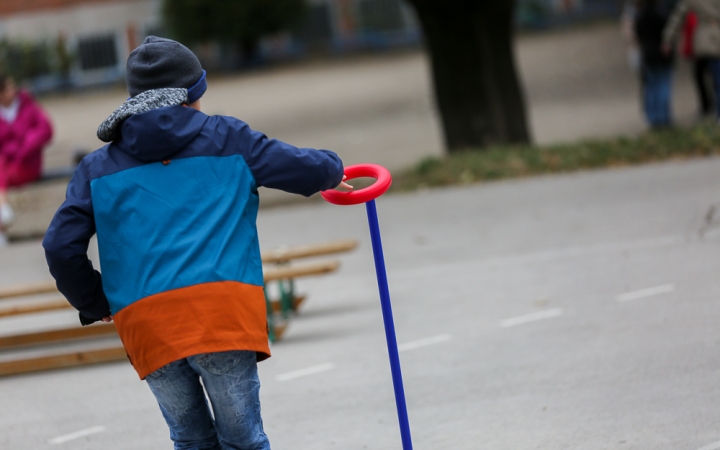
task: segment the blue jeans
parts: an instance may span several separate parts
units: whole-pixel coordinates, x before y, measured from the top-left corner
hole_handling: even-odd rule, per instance
[[[672,124],[671,113],[671,99],[672,71],[671,67],[663,68],[643,67],[642,71],[643,91],[643,99],[645,114],[648,121],[652,127],[657,127],[668,126]]]
[[[170,363],[147,376],[146,380],[158,402],[162,413],[170,429],[170,435],[176,450],[270,450],[269,440],[264,433],[260,411],[259,392],[260,385],[257,372],[256,353],[248,351],[230,351],[197,355]],[[212,416],[203,389],[204,385],[212,407]]]

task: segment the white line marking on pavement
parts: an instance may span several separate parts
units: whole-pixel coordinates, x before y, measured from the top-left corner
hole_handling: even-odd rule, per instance
[[[335,365],[332,363],[326,363],[319,365],[310,367],[278,375],[276,378],[277,381],[286,381],[301,377],[315,374],[334,369]]]
[[[444,342],[451,340],[452,336],[449,334],[443,334],[435,336],[414,341],[413,341],[398,345],[398,351],[400,352],[419,348]]]
[[[702,447],[699,449],[697,450],[715,450],[720,449],[720,441],[719,441],[712,443]]]
[[[103,426],[97,426],[81,430],[65,435],[53,438],[48,440],[48,444],[61,444],[70,441],[74,440],[94,434],[100,433],[106,431],[106,428]]]
[[[652,249],[685,244],[689,242],[687,236],[676,235],[655,238],[602,244],[587,246],[570,247],[545,250],[522,254],[476,259],[454,261],[450,263],[434,264],[428,267],[403,268],[392,272],[393,279],[409,278],[415,281],[419,277],[436,277],[440,274],[456,273],[460,270],[470,272],[474,272],[484,267],[501,265],[503,266],[547,262],[566,258],[587,257],[629,251]]]
[[[503,327],[507,327],[514,326],[531,322],[555,317],[562,315],[564,312],[562,308],[557,308],[543,311],[507,319],[501,321],[500,326]]]
[[[667,284],[663,285],[634,291],[621,294],[617,296],[617,301],[621,302],[624,301],[629,301],[652,296],[663,294],[671,292],[675,290],[675,284]]]

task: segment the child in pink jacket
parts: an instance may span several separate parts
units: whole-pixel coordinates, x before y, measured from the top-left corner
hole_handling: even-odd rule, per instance
[[[0,73],[0,245],[6,244],[5,230],[15,217],[8,201],[7,188],[20,186],[36,180],[41,176],[42,164],[42,153],[43,149],[52,137],[52,126],[46,115],[28,92],[17,89],[13,80],[7,76]]]

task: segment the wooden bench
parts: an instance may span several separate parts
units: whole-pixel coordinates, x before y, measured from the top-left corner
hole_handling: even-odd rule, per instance
[[[74,149],[71,159],[71,163],[68,165],[59,167],[47,168],[42,172],[41,176],[35,183],[51,182],[52,181],[61,180],[69,182],[78,166],[84,157],[88,155],[91,151],[81,148]]]
[[[287,328],[289,320],[297,311],[305,296],[295,293],[295,278],[321,275],[336,271],[340,264],[338,260],[332,260],[299,264],[293,264],[293,260],[327,255],[350,251],[357,247],[357,241],[345,240],[316,245],[282,248],[262,253],[262,262],[268,266],[264,269],[269,335],[271,342],[279,340]],[[1,353],[62,343],[80,343],[98,338],[117,336],[114,324],[98,323],[85,327],[75,326],[58,329],[0,336],[0,376],[121,360],[127,357],[121,345],[114,343],[106,348],[74,351],[63,353],[55,348],[51,354],[3,361]],[[44,282],[0,288],[0,318],[73,308],[64,298],[28,301],[27,297],[54,293],[58,292],[54,282]],[[277,284],[280,298],[271,298],[267,295],[269,286]],[[23,298],[22,304],[17,302],[5,307],[2,303]]]
[[[272,269],[265,269],[265,288],[267,304],[269,333],[271,342],[275,342],[281,338],[287,327],[287,323],[292,315],[296,314],[305,297],[296,293],[295,284],[295,278],[318,275],[335,271],[339,266],[339,261],[335,260],[312,264],[307,264],[292,266],[291,261],[298,259],[330,255],[354,250],[358,243],[354,240],[344,240],[312,245],[280,248],[262,253],[262,260],[264,264],[271,265]],[[278,288],[278,298],[272,299],[268,293],[268,282],[275,282]]]
[[[10,200],[15,210],[18,220],[14,227],[10,227],[7,237],[11,243],[16,243],[43,239],[46,230],[41,224],[47,224],[51,218],[51,214],[59,204],[60,198],[59,194],[65,190],[61,187],[68,185],[80,161],[88,153],[78,149],[72,157],[70,164],[64,166],[47,168],[43,171],[38,179],[19,187],[12,188],[10,192]]]
[[[78,166],[74,165],[70,165],[72,166],[58,167],[50,169],[46,169],[42,174],[40,178],[35,181],[35,183],[42,183],[56,181],[60,180],[62,181],[69,182]]]

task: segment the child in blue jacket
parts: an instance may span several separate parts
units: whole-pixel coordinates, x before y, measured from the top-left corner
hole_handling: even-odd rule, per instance
[[[167,422],[176,449],[270,449],[261,421],[256,362],[270,357],[261,261],[256,224],[259,185],[308,196],[344,184],[342,161],[331,151],[298,148],[266,137],[236,118],[202,114],[199,102],[207,87],[205,73],[195,55],[179,42],[150,36],[128,57],[126,80],[130,98],[98,128],[98,137],[109,144],[83,158],[68,187],[66,199],[54,217],[43,242],[49,267],[60,291],[80,313],[81,322],[114,321],[129,358],[140,378],[147,381]],[[94,269],[87,256],[89,240],[96,233],[103,275]],[[211,401],[212,416],[201,385],[200,378]]]

